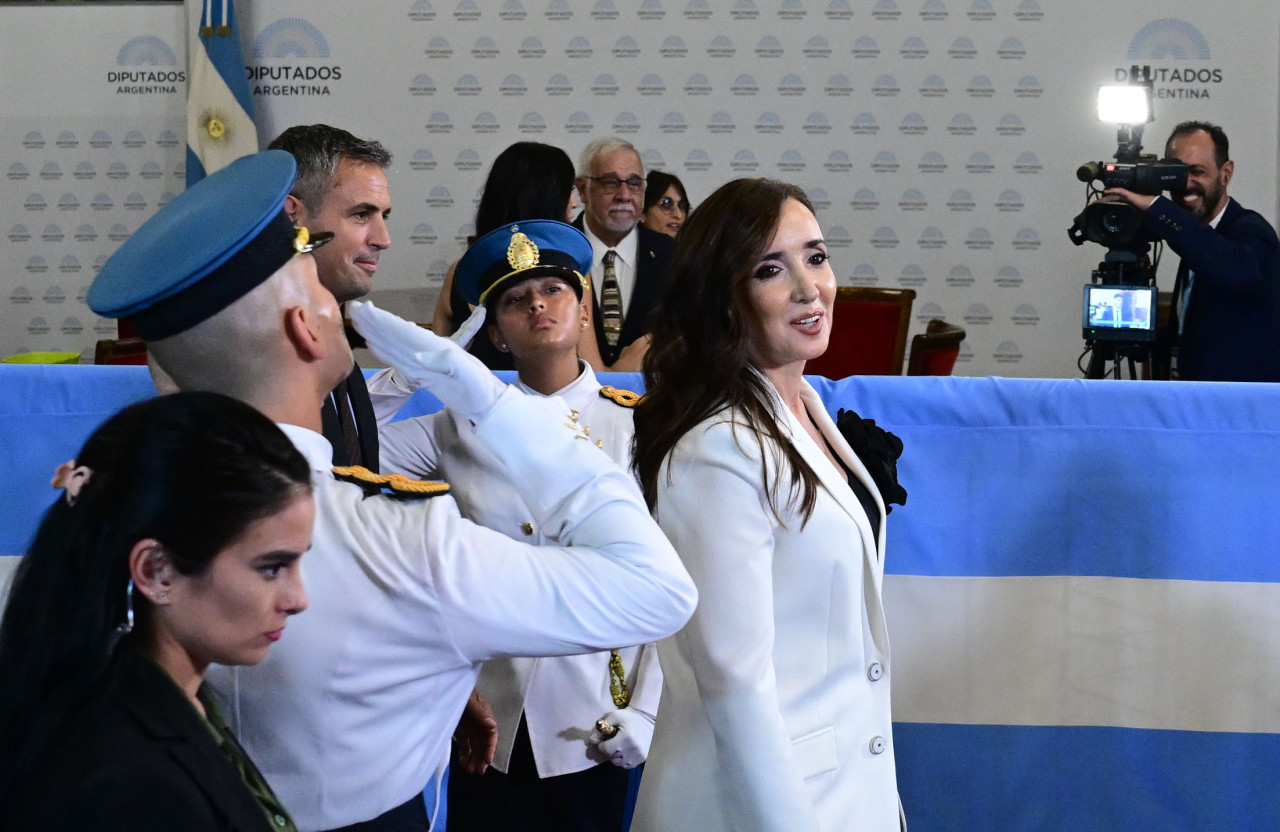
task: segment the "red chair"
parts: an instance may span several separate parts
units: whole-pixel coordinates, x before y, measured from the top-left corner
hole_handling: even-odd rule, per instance
[[[925,333],[917,334],[912,340],[907,372],[908,376],[944,376],[952,374],[960,349],[960,345],[966,336],[965,329],[935,318],[928,322]]]
[[[853,375],[902,375],[912,304],[916,295],[915,290],[872,287],[839,287],[835,301],[831,333],[827,351],[818,358],[807,362],[805,373],[838,379]]]
[[[104,339],[97,341],[95,351],[95,364],[102,365],[147,365],[147,351],[145,342],[139,338],[121,338],[119,339]]]

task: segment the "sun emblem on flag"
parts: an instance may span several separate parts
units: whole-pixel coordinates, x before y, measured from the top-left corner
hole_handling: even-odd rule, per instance
[[[222,143],[231,141],[233,133],[230,120],[223,114],[214,110],[206,110],[201,114],[199,123],[206,136],[216,142]]]

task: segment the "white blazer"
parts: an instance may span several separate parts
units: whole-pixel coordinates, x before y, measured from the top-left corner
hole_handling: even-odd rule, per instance
[[[498,771],[507,772],[520,717],[524,715],[539,776],[545,778],[584,770],[606,761],[587,741],[597,719],[617,708],[610,695],[609,651],[574,656],[501,658],[484,663],[476,686],[491,704],[498,727],[498,743],[493,764]],[[451,410],[393,423],[380,430],[382,470],[426,478],[445,477],[464,516],[523,542],[539,545],[556,542],[553,533],[538,524],[528,504],[511,480],[501,460],[479,442]],[[581,362],[582,372],[575,381],[555,394],[566,403],[563,425],[568,434],[580,436],[601,449],[621,466],[629,466],[633,411],[601,395],[601,385],[586,362]],[[661,689],[661,677],[655,644],[618,647],[631,697],[629,707],[655,718]],[[600,593],[612,603],[627,604],[631,599],[613,596],[606,586]],[[537,392],[517,381],[515,386],[524,393],[541,397]]]
[[[884,547],[883,504],[870,476],[837,430],[816,393],[805,382],[802,396],[813,420],[839,456],[876,498],[880,524],[878,548],[866,513],[844,478],[769,386],[783,429],[822,483],[807,524],[787,503],[787,473],[782,476],[780,523],[769,508],[761,476],[761,444],[726,411],[709,418],[680,439],[660,472],[655,516],[699,587],[700,603],[686,628],[658,644],[664,680],[660,711],[633,823],[634,832],[749,832],[877,830],[897,832],[900,823],[890,711],[891,661],[881,598]],[[779,470],[777,448],[767,447],[763,455],[771,473]]]

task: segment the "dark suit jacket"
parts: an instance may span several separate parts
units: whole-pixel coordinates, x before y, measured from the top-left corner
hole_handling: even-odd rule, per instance
[[[83,830],[128,830],[132,832],[216,832],[266,832],[272,828],[265,814],[192,705],[166,673],[148,659],[121,645],[113,680],[94,705],[68,720],[64,730],[37,759],[0,824],[7,832],[69,832]]]
[[[373,409],[362,370],[357,364],[344,382],[354,415],[364,467],[375,473],[379,473],[379,451],[376,416]],[[333,461],[335,466],[345,466],[353,464],[346,451],[340,419],[334,403],[335,398],[341,398],[342,384],[331,395],[325,398],[322,404],[322,433],[333,447]]]
[[[610,349],[606,341],[598,299],[594,301],[593,316],[597,340],[602,357],[607,365],[611,365],[617,361],[622,349],[650,331],[649,315],[657,304],[665,279],[674,245],[674,239],[640,225],[637,229],[639,233],[635,285],[627,306],[627,312],[617,346]],[[582,214],[572,223],[581,231],[584,227],[584,220]]]
[[[1178,207],[1167,197],[1155,200],[1144,219],[1147,229],[1165,241],[1182,258],[1175,290],[1179,294],[1185,282],[1188,267],[1195,275],[1188,306],[1181,313],[1183,321],[1178,363],[1180,377],[1192,380],[1243,381],[1280,381],[1280,242],[1274,229],[1261,215],[1230,200],[1216,229],[1201,225],[1192,213]],[[1176,337],[1177,319],[1170,322]],[[1181,301],[1175,293],[1175,305]]]

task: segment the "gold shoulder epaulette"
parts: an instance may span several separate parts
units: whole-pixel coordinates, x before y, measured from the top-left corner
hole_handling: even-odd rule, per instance
[[[631,408],[636,406],[643,396],[631,391],[617,388],[610,386],[601,386],[599,393],[601,397],[612,401],[620,406]]]
[[[426,498],[449,493],[450,485],[443,481],[416,480],[400,474],[376,474],[361,466],[336,466],[332,468],[333,475],[339,480],[360,486],[368,495],[379,494],[385,489],[391,491],[393,495],[405,498]]]

